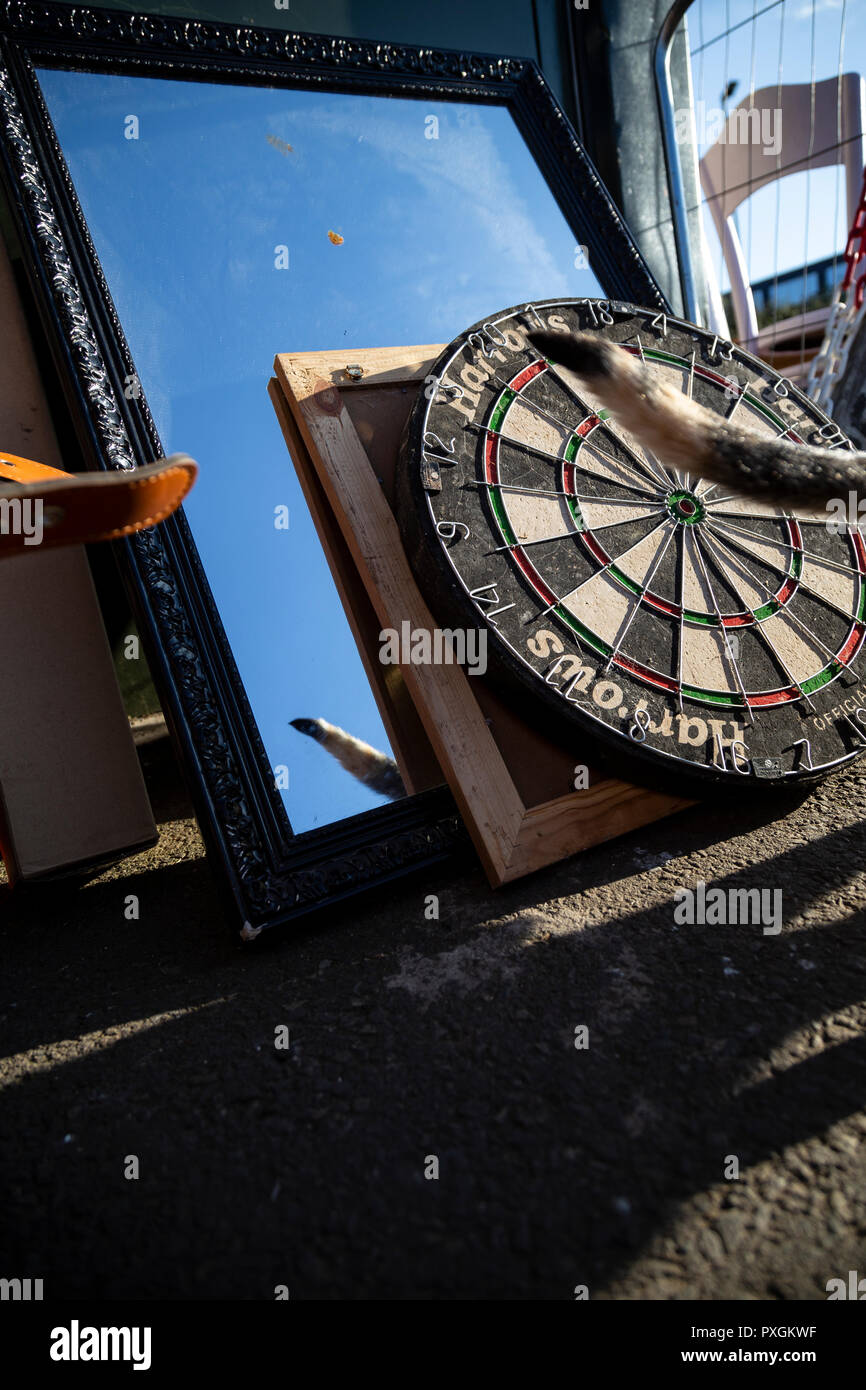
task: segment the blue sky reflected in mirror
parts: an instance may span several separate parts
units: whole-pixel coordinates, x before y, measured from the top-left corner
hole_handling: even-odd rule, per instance
[[[276,352],[345,348],[347,363],[356,348],[447,342],[473,322],[524,299],[600,293],[597,279],[576,254],[575,239],[505,108],[41,70],[40,82],[166,453],[186,451],[199,461],[201,476],[185,508],[272,766],[290,769],[285,804],[297,832],[337,820],[381,803],[287,723],[295,716],[324,716],[377,746],[387,746],[385,733],[266,390]],[[275,529],[275,507],[289,507],[289,531]],[[138,118],[138,139],[126,139],[130,115]]]

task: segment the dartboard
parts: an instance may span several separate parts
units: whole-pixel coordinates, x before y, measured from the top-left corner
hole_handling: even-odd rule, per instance
[[[618,756],[638,780],[657,782],[665,773],[720,784],[786,785],[822,775],[859,755],[866,746],[866,671],[863,661],[866,551],[856,526],[830,518],[827,509],[764,503],[670,466],[625,433],[577,378],[541,357],[525,338],[530,328],[599,332],[693,400],[759,434],[848,449],[848,441],[800,390],[753,356],[713,334],[673,317],[613,301],[565,299],[525,304],[488,316],[450,344],[430,370],[408,421],[398,473],[398,517],[418,582],[453,651],[468,632],[485,641],[491,672],[553,737]]]

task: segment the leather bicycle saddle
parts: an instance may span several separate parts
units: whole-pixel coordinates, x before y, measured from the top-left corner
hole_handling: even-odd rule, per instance
[[[70,474],[40,463],[0,451],[0,558],[41,548],[119,538],[155,525],[175,511],[190,490],[198,473],[197,464],[185,454],[176,454],[135,470],[97,473]]]

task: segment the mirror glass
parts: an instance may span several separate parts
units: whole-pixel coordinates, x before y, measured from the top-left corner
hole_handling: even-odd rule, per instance
[[[317,744],[290,726],[291,719],[321,717],[387,752],[386,734],[266,390],[276,353],[345,348],[348,362],[357,348],[448,342],[475,321],[523,300],[603,292],[505,107],[42,69],[39,80],[165,451],[188,453],[199,462],[200,476],[184,508],[271,764],[276,770],[295,833],[365,811],[385,800],[356,781]]]

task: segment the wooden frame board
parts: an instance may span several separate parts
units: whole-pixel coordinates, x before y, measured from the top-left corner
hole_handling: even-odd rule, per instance
[[[497,886],[693,804],[688,800],[634,785],[591,769],[586,790],[567,790],[575,759],[526,726],[482,679],[471,677],[458,665],[408,665],[384,668],[378,660],[380,630],[408,622],[413,630],[437,627],[413,576],[388,498],[400,434],[417,390],[443,345],[277,355],[270,393],[407,786],[418,791],[439,779],[436,763],[447,780],[492,885]]]

